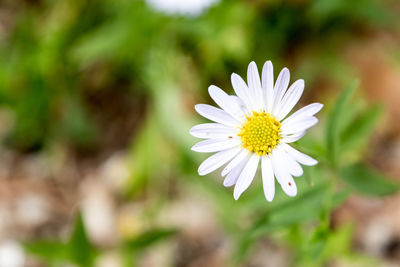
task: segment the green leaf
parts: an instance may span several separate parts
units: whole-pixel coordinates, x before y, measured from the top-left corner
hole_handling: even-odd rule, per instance
[[[392,194],[396,192],[400,189],[400,184],[393,182],[389,180],[381,174],[368,168],[362,164],[354,164],[341,169],[340,174],[341,178],[352,188],[358,192],[365,195],[372,196],[383,196]]]
[[[146,120],[146,122],[138,132],[131,147],[130,162],[132,162],[132,172],[129,180],[128,180],[123,193],[127,196],[131,196],[139,192],[145,188],[151,178],[157,178],[159,170],[157,166],[156,162],[162,162],[161,155],[158,153],[154,153],[162,144],[162,136],[159,130],[159,123],[153,114],[149,114]],[[151,158],[155,160],[148,160]]]
[[[154,229],[143,233],[137,237],[133,239],[126,242],[125,245],[130,248],[135,250],[142,249],[151,245],[152,245],[157,242],[170,237],[176,234],[178,230],[172,229]]]
[[[318,218],[321,212],[326,209],[327,201],[330,197],[329,191],[330,189],[330,184],[323,183],[309,188],[301,194],[269,209],[265,213],[260,215],[252,227],[243,237],[239,242],[239,246],[236,252],[236,260],[241,261],[249,251],[255,239],[267,233],[270,233],[303,222]]]
[[[335,193],[333,196],[330,208],[332,209],[340,205],[345,202],[350,195],[351,194],[351,190],[347,188],[346,188],[341,191]]]
[[[69,243],[68,243],[71,260],[78,264],[82,266],[92,266],[95,255],[95,250],[89,241],[87,235],[83,220],[81,214],[79,213],[76,219],[74,229]]]
[[[344,147],[347,149],[353,148],[367,141],[383,111],[382,105],[375,105],[370,108],[366,111],[360,115],[354,120],[348,126],[341,134],[341,141]]]
[[[97,253],[97,251],[89,242],[83,222],[81,214],[78,214],[74,226],[73,232],[68,242],[54,241],[37,241],[24,243],[24,246],[27,252],[37,256],[49,264],[59,266],[56,264],[65,263],[73,263],[78,266],[85,267],[93,266],[95,257]]]
[[[328,118],[327,124],[326,135],[326,140],[327,150],[326,148],[328,158],[334,166],[337,164],[338,152],[340,148],[340,141],[341,125],[340,120],[344,113],[352,95],[354,91],[358,85],[358,81],[353,81],[348,87],[341,95],[332,110]]]
[[[45,241],[40,240],[38,241],[33,241],[24,243],[24,247],[26,251],[30,254],[34,255],[44,260],[49,263],[52,262],[59,261],[68,257],[67,253],[66,244],[61,242],[57,242]]]
[[[278,204],[279,205],[270,204],[273,205],[262,214],[258,215],[258,219],[253,225],[249,231],[245,233],[241,240],[239,240],[239,245],[236,254],[236,260],[241,261],[248,253],[256,239],[263,235],[273,233],[279,230],[309,222],[313,220],[318,220],[328,212],[345,201],[349,195],[349,190],[344,190],[334,193],[332,192],[333,188],[331,183],[321,182],[311,187],[302,188],[302,183],[305,187],[307,183],[306,181],[300,182],[299,180],[298,185],[302,192],[302,193],[293,198]]]
[[[314,229],[314,231],[311,236],[312,237],[301,245],[303,245],[299,254],[299,258],[297,262],[299,266],[324,266],[333,259],[349,254],[351,251],[351,240],[353,229],[351,225],[344,225],[339,228],[335,230],[330,228],[329,224],[323,223]]]
[[[311,188],[307,191],[267,211],[254,226],[251,231],[251,235],[258,236],[273,229],[277,229],[312,219],[317,217],[327,201],[328,191],[330,188],[329,184],[321,184]]]

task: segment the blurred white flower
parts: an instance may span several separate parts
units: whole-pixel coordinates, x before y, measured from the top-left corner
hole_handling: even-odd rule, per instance
[[[38,194],[30,194],[24,195],[20,197],[17,202],[15,212],[18,220],[22,224],[28,226],[38,226],[42,224],[47,220],[48,220],[50,216],[50,211],[49,213],[50,208],[45,198]]]
[[[112,244],[116,241],[115,212],[115,206],[113,196],[108,187],[95,177],[86,177],[85,181],[81,185],[81,196],[82,194],[81,208],[82,214],[89,237],[95,244],[103,246],[107,244]]]
[[[304,107],[286,118],[289,113],[299,100],[304,90],[304,80],[300,79],[296,81],[288,88],[290,76],[289,70],[285,67],[279,74],[275,85],[273,75],[273,64],[268,60],[263,66],[261,81],[255,61],[249,64],[247,75],[248,84],[238,75],[233,73],[231,77],[233,88],[237,96],[230,96],[219,88],[213,85],[209,87],[209,93],[212,99],[219,105],[221,109],[205,104],[199,104],[195,106],[196,111],[204,117],[215,122],[196,125],[189,131],[193,136],[208,139],[198,143],[191,148],[195,151],[205,153],[218,152],[207,159],[201,164],[198,170],[200,175],[205,175],[228,163],[220,175],[225,176],[224,186],[234,186],[234,198],[238,199],[243,192],[249,187],[256,173],[260,160],[264,193],[267,201],[272,201],[275,194],[275,177],[285,193],[290,196],[296,196],[297,188],[292,176],[300,176],[304,173],[300,164],[311,166],[317,164],[316,160],[294,149],[289,143],[295,142],[305,135],[307,129],[315,125],[319,121],[314,115],[322,109],[322,104],[314,103]]]
[[[8,241],[1,242],[0,245],[0,267],[23,267],[25,262],[25,256],[24,252],[22,248],[16,241],[12,240],[6,240]]]
[[[117,152],[109,157],[104,163],[100,174],[105,183],[113,190],[119,191],[123,190],[129,178],[130,173],[129,170],[129,165],[126,159],[127,158],[126,154],[121,152]]]
[[[123,266],[122,260],[119,254],[114,251],[109,252],[103,253],[98,257],[96,258],[96,262],[95,266],[98,267],[118,267]]]
[[[150,5],[156,10],[163,12],[167,14],[174,15],[174,14],[183,15],[196,16],[200,14],[206,9],[220,0],[145,0]]]

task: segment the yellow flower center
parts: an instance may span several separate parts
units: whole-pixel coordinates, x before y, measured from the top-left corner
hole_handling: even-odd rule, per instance
[[[267,113],[263,112],[253,112],[252,116],[246,116],[246,121],[242,127],[240,133],[237,135],[241,137],[243,147],[248,149],[249,151],[254,152],[261,156],[271,153],[274,148],[278,145],[281,138],[280,135],[280,130],[281,124],[274,117]]]

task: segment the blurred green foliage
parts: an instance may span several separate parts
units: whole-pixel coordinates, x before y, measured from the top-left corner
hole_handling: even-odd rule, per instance
[[[39,151],[58,143],[86,152],[104,149],[103,139],[111,123],[117,120],[114,109],[122,105],[122,99],[132,99],[128,112],[138,115],[139,119],[129,127],[129,136],[116,135],[115,139],[127,139],[131,168],[131,178],[121,194],[124,199],[128,200],[150,195],[146,205],[149,215],[167,206],[171,196],[171,188],[178,184],[183,188],[194,187],[210,196],[223,228],[234,241],[237,250],[232,256],[232,265],[240,264],[248,259],[259,240],[267,238],[281,244],[286,244],[293,253],[293,266],[322,266],[336,259],[361,262],[367,267],[372,261],[352,250],[352,225],[345,225],[333,230],[330,224],[330,212],[343,202],[352,191],[371,196],[381,196],[393,193],[400,187],[363,165],[366,145],[382,111],[380,106],[366,107],[360,104],[360,98],[352,99],[357,85],[353,82],[332,105],[317,129],[298,142],[298,147],[319,160],[321,164],[312,168],[305,167],[305,175],[298,180],[299,195],[290,199],[278,191],[273,203],[266,203],[259,186],[254,186],[237,202],[233,201],[231,193],[211,177],[199,178],[196,172],[197,166],[203,157],[190,152],[189,148],[196,141],[188,135],[188,130],[196,121],[192,107],[197,101],[209,102],[206,89],[209,84],[216,84],[229,91],[229,76],[233,71],[242,75],[251,59],[260,65],[269,58],[274,62],[275,72],[286,64],[294,64],[292,76],[305,78],[308,90],[325,79],[342,88],[354,79],[353,71],[339,54],[344,44],[357,38],[357,34],[376,29],[390,29],[395,27],[395,15],[386,2],[374,0],[242,1],[225,0],[214,6],[198,17],[170,16],[154,11],[142,1],[116,0],[43,0],[20,3],[13,17],[12,25],[0,45],[0,104],[12,112],[15,123],[5,141],[10,147],[26,152]],[[63,261],[86,267],[92,266],[97,255],[103,253],[88,241],[82,221],[79,215],[69,242],[36,241],[26,244],[27,251],[40,257],[53,267]],[[134,256],[138,251],[174,234],[176,230],[155,228],[117,246],[128,267],[135,264]],[[305,91],[307,96],[319,96],[318,92]]]
[[[57,241],[45,241],[41,240],[37,241],[33,241],[25,243],[25,250],[38,257],[46,262],[51,266],[62,266],[68,263],[72,263],[78,266],[83,267],[95,266],[95,258],[102,252],[96,248],[89,242],[84,224],[81,216],[79,213],[76,218],[74,227],[69,240],[67,242]],[[174,235],[178,231],[171,229],[153,229],[143,233],[132,239],[127,240],[122,243],[118,249],[120,251],[124,266],[130,267],[135,265],[135,253],[161,240],[165,239]]]
[[[99,130],[96,126],[88,99],[93,91],[112,90],[115,95],[122,90],[128,90],[132,97],[142,94],[151,99],[157,95],[159,90],[149,78],[148,72],[156,72],[158,83],[162,88],[166,82],[179,83],[190,93],[206,95],[194,90],[206,87],[210,82],[227,83],[226,74],[242,69],[252,59],[261,63],[271,58],[278,67],[289,53],[302,58],[302,52],[313,51],[299,60],[296,69],[311,84],[319,76],[342,76],[346,68],[336,56],[338,46],[357,30],[378,27],[390,27],[395,15],[379,1],[371,0],[346,1],[342,0],[331,1],[319,0],[297,2],[273,1],[258,2],[236,1],[224,1],[209,10],[204,15],[195,18],[171,17],[153,11],[143,1],[94,1],[62,0],[56,1],[41,1],[37,4],[22,4],[14,18],[12,30],[0,45],[0,102],[11,107],[15,115],[15,126],[8,141],[14,146],[25,150],[38,149],[54,139],[61,139],[83,148],[94,145]],[[152,60],[156,60],[157,68],[155,71]],[[171,63],[173,69],[166,69]]]
[[[46,241],[37,241],[26,243],[25,246],[27,251],[42,258],[52,266],[59,266],[63,263],[65,264],[69,262],[76,264],[79,266],[93,266],[95,257],[97,253],[96,249],[90,244],[86,232],[81,215],[78,214],[70,239],[66,242]]]

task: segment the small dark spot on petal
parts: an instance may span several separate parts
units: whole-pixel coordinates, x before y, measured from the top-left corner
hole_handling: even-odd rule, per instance
[[[231,136],[229,136],[229,138],[234,138]]]
[[[291,186],[292,185],[289,181],[288,185]]]

